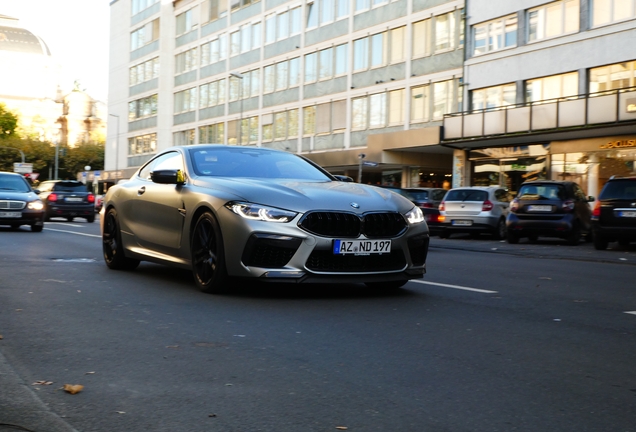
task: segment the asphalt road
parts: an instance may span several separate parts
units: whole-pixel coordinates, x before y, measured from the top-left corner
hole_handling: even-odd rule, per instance
[[[98,224],[74,223],[47,223],[42,234],[0,228],[0,428],[3,422],[38,432],[79,431],[410,431],[636,431],[636,245],[599,252],[584,242],[575,247],[551,240],[513,245],[487,239],[432,239],[426,278],[408,283],[400,293],[368,292],[363,285],[281,286],[237,282],[234,293],[223,297],[198,293],[189,273],[144,263],[134,272],[111,271],[102,263]],[[61,389],[64,384],[82,384],[84,390],[74,396]]]

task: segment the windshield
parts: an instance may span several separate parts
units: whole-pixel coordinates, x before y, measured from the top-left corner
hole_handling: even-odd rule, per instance
[[[23,178],[19,176],[13,175],[0,174],[0,190],[4,191],[17,192],[29,192],[31,189],[27,182]]]
[[[230,148],[206,148],[190,150],[195,173],[200,176],[258,178],[327,181],[333,180],[328,175],[304,159],[291,153],[272,151],[264,149],[246,148],[242,147]]]

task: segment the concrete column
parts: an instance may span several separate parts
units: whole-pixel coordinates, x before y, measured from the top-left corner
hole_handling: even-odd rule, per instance
[[[453,188],[465,186],[469,186],[470,180],[470,164],[467,157],[467,152],[463,150],[454,150],[453,157],[453,169],[452,186]]]
[[[587,195],[590,195],[598,199],[599,187],[599,168],[600,164],[598,160],[598,155],[594,153],[589,157],[588,163],[589,165],[587,180]]]

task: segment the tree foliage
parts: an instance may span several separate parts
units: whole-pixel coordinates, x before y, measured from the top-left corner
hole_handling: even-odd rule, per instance
[[[5,104],[0,103],[0,140],[4,141],[9,138],[15,136],[18,123],[18,117],[12,112],[8,110]]]

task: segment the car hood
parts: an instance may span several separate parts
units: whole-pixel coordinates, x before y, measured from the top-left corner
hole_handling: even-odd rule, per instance
[[[196,179],[195,186],[217,190],[234,195],[240,200],[301,212],[312,210],[331,210],[364,213],[372,211],[394,211],[405,213],[415,206],[411,201],[393,192],[372,186],[349,182],[329,181],[307,181],[268,179],[234,178],[216,178]]]
[[[0,200],[8,200],[31,201],[39,198],[34,192],[16,192],[6,191],[0,190]]]

